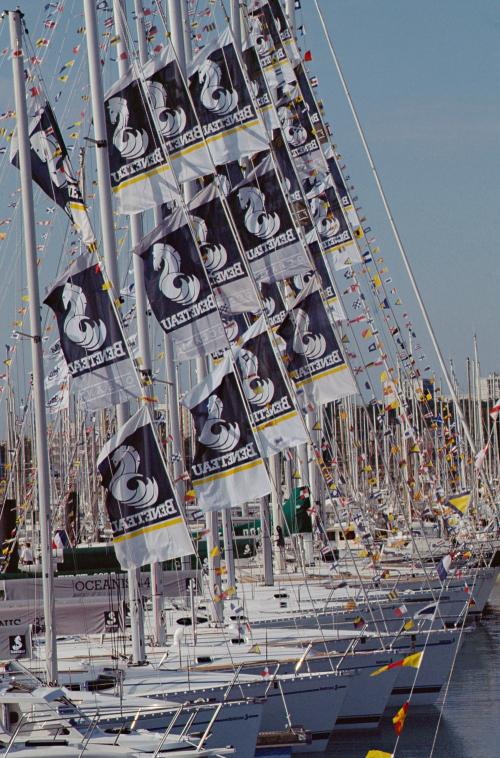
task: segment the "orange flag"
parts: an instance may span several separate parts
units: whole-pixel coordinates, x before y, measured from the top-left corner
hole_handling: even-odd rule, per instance
[[[403,704],[403,705],[398,711],[392,720],[397,735],[399,736],[403,729],[408,709],[409,705],[408,701]]]

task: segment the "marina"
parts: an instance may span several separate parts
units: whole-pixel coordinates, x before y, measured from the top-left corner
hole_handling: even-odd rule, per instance
[[[470,322],[472,357],[461,352],[450,359],[439,312],[419,262],[408,216],[393,200],[349,80],[353,58],[343,67],[346,9],[315,0],[71,0],[3,11],[0,26],[0,74],[8,83],[0,133],[0,174],[5,177],[5,218],[0,221],[0,251],[11,251],[11,267],[0,258],[0,293],[6,354],[0,379],[0,756],[22,758],[290,757],[295,754],[350,758],[495,758],[500,606],[500,430],[500,374],[480,331],[481,309]],[[363,208],[339,145],[344,137],[362,178],[368,166],[367,209]],[[406,59],[397,38],[378,58],[398,51],[407,67],[420,22],[416,20]],[[442,19],[436,9],[426,45],[429,51]],[[460,16],[454,34],[460,40],[466,16]]]

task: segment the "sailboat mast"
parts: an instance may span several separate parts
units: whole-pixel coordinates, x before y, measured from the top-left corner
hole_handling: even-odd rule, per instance
[[[44,384],[42,341],[34,211],[28,117],[24,84],[24,69],[22,45],[22,13],[18,10],[8,12],[12,62],[19,156],[25,255],[29,301],[34,407],[39,519],[42,571],[43,603],[45,623],[46,667],[48,683],[57,682],[57,657],[53,582],[49,466]]]
[[[139,368],[143,379],[144,403],[149,403],[152,397],[152,365],[148,324],[148,304],[146,292],[144,270],[144,260],[139,256],[133,254],[132,258],[136,312],[137,336],[140,361]],[[116,35],[118,39],[117,53],[118,71],[120,77],[127,73],[131,65],[129,47],[127,43],[126,12],[124,0],[114,0],[113,5]],[[156,644],[163,644],[165,640],[164,626],[162,622],[161,614],[163,603],[162,580],[162,571],[161,564],[151,564],[151,594],[153,615],[153,636]],[[129,216],[130,242],[132,247],[138,245],[143,236],[142,213]],[[141,8],[136,7],[140,57],[140,63],[145,64],[147,57],[147,50],[142,32],[142,19],[139,12]],[[142,650],[141,661],[144,658]],[[140,2],[135,4],[140,7]]]
[[[460,405],[446,364],[417,283],[407,254],[401,239],[386,196],[357,112],[325,22],[324,16],[317,0],[315,0],[316,9],[333,59],[366,155],[396,243],[412,286],[413,291],[429,334],[436,355],[453,401],[454,408],[462,424],[465,434],[470,446],[473,457],[476,455],[477,449],[468,424]],[[489,480],[485,477],[485,483],[493,508],[495,501],[494,493]]]
[[[96,153],[96,162],[99,184],[99,201],[104,259],[106,267],[106,273],[111,283],[114,300],[119,297],[119,276],[116,252],[110,179],[110,174],[104,106],[104,96],[101,77],[97,23],[95,4],[92,0],[84,0],[84,9],[86,29],[89,73]],[[128,569],[128,573],[130,613],[131,617],[132,645],[133,661],[137,663],[145,659],[144,625],[143,621],[142,602],[139,591],[140,569]],[[118,428],[124,424],[128,416],[128,402],[116,406],[116,416]]]

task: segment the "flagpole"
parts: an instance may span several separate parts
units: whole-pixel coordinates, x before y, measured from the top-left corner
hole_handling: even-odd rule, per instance
[[[143,380],[144,404],[151,404],[153,395],[152,386],[152,367],[148,323],[148,304],[145,283],[143,258],[137,255],[132,255],[136,303],[136,317],[139,354],[139,370]],[[165,632],[162,620],[163,599],[162,590],[162,564],[154,563],[150,565],[151,583],[151,594],[154,642],[159,645],[165,643]],[[118,71],[120,77],[124,76],[129,70],[131,66],[129,46],[126,44],[127,32],[125,21],[126,10],[124,0],[113,0],[113,9],[115,21],[115,30],[118,41],[117,49]],[[142,213],[129,215],[130,243],[132,248],[139,244],[143,236]],[[138,29],[139,47],[142,65],[146,62],[147,51],[141,30],[142,26],[138,11],[143,7],[136,1],[135,6]],[[141,593],[139,588],[139,597],[134,599],[133,604],[137,609],[136,614],[142,615],[142,604]],[[141,650],[139,660],[145,659],[145,651]],[[139,618],[138,623],[142,627],[144,622]],[[137,576],[140,588],[140,572]],[[140,599],[140,608],[136,607]]]
[[[51,540],[52,534],[50,496],[49,465],[45,400],[40,308],[32,177],[28,117],[24,84],[24,70],[22,46],[22,13],[18,10],[8,12],[13,75],[19,157],[25,254],[29,302],[35,426],[35,435],[37,467],[39,521],[41,552],[43,596],[45,627],[45,649],[47,678],[49,684],[57,683],[57,652],[54,606],[53,569]]]
[[[115,300],[119,297],[119,276],[113,218],[113,211],[108,150],[104,106],[104,95],[102,83],[95,0],[83,0],[86,30],[89,74],[96,155],[96,162],[99,190],[99,202],[103,251],[107,275],[111,283],[113,296]],[[143,622],[142,601],[139,587],[140,577],[140,569],[129,569],[127,572],[129,588],[129,599],[131,618],[132,650],[133,660],[136,664],[145,660],[144,626]],[[123,403],[116,406],[116,419],[118,428],[124,425],[129,415],[129,403]]]
[[[407,254],[401,239],[369,147],[346,81],[323,16],[318,0],[315,0],[315,4],[321,24],[345,94],[363,146],[396,243],[411,283],[439,363],[446,381],[457,412],[462,422],[465,433],[470,446],[473,457],[477,454],[477,449],[467,422],[461,408],[452,383],[446,363],[444,359],[416,280]],[[494,508],[495,501],[494,495],[489,479],[484,479]]]

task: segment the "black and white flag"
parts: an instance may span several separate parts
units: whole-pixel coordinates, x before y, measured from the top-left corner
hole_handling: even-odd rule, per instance
[[[50,389],[55,386],[60,384],[68,379],[68,371],[66,361],[61,358],[51,370],[46,374],[44,382],[44,386],[46,390]]]
[[[203,133],[215,164],[223,164],[265,149],[268,145],[268,140],[263,123],[256,110],[244,76],[242,67],[233,43],[230,30],[226,29],[219,38],[207,46],[194,58],[189,67],[189,87],[192,99],[195,104]]]
[[[318,171],[327,171],[327,165],[312,123],[310,119],[306,103],[301,97],[287,102],[283,102],[278,105],[278,113],[283,134],[285,138],[301,179],[306,179]]]
[[[191,412],[196,431],[196,448],[191,469],[191,480],[201,508],[205,511],[234,507],[270,493],[271,487],[241,395],[233,369],[231,356],[227,354],[220,364],[184,398],[183,403]]]
[[[308,110],[309,117],[314,128],[315,134],[321,145],[328,143],[329,138],[325,128],[323,122],[309,79],[302,64],[299,64],[294,70],[301,96],[305,102]]]
[[[352,228],[358,228],[360,224],[358,213],[355,209],[338,163],[333,146],[329,147],[325,153],[328,167],[342,207],[347,216]]]
[[[210,353],[226,346],[227,342],[218,309],[191,230],[183,211],[179,209],[175,211],[146,236],[132,252],[143,257],[146,292],[154,314],[163,329],[172,339],[175,359],[181,361]]]
[[[230,347],[237,348],[241,343],[241,339],[248,327],[248,320],[245,314],[237,314],[227,317],[221,316],[228,344],[225,348],[210,354],[211,359],[217,364],[225,357]]]
[[[292,399],[274,352],[266,327],[265,317],[261,316],[247,331],[243,336],[241,346],[233,353],[245,396],[249,404],[258,441],[263,457],[267,457],[285,448],[290,447],[306,442],[308,438],[304,425]]]
[[[106,508],[112,530],[116,555],[122,569],[138,568],[146,564],[177,558],[194,553],[193,545],[183,515],[179,506],[159,448],[147,409],[142,408],[128,420],[114,437],[107,442],[98,459],[97,464],[106,492]]]
[[[63,410],[67,410],[69,407],[69,380],[67,377],[59,386],[57,391],[46,400],[46,411],[51,414],[56,414]]]
[[[227,201],[247,259],[257,281],[276,281],[307,270],[311,267],[294,223],[270,156],[261,161],[251,172],[248,177],[229,193]]]
[[[331,256],[334,270],[338,270],[356,263],[361,263],[361,257],[355,240],[347,222],[344,212],[339,203],[331,177],[326,175],[317,195],[314,191],[309,191],[308,195],[315,194],[309,201],[311,213],[316,231],[319,237],[322,253],[327,257]],[[315,235],[305,237],[308,243],[315,239]]]
[[[346,316],[341,303],[337,296],[333,281],[333,276],[328,264],[328,258],[322,254],[318,240],[314,240],[308,245],[315,267],[315,271],[311,270],[304,275],[297,275],[293,278],[289,279],[287,283],[293,299],[303,290],[315,272],[319,277],[323,293],[324,300],[329,307],[334,321],[338,322],[346,320]]]
[[[213,172],[213,164],[208,151],[203,133],[188,90],[181,73],[171,45],[167,45],[165,51],[158,57],[147,63],[143,70],[148,97],[148,105],[153,122],[156,126],[163,147],[168,154],[177,179],[181,183],[195,179]]]
[[[247,41],[242,52],[242,57],[246,72],[251,86],[254,99],[267,130],[270,135],[274,129],[279,129],[280,124],[273,101],[272,93],[271,89],[267,83],[261,68],[260,61],[254,46]]]
[[[78,182],[74,175],[68,153],[56,119],[48,102],[46,100],[29,124],[32,178],[45,193],[64,210],[79,233],[85,245],[90,248],[95,246],[96,242],[87,211]],[[14,137],[11,144],[11,162],[18,167],[19,161],[17,138]]]
[[[266,0],[250,0],[248,8],[249,40],[256,50],[265,77],[269,87],[277,90],[279,99],[289,88],[295,84],[295,75],[292,64],[289,59],[273,16],[271,9]]]
[[[288,203],[296,223],[302,227],[305,233],[313,228],[308,205],[299,175],[294,163],[291,157],[282,131],[281,130],[275,134],[272,142],[273,152],[279,171],[283,181]]]
[[[298,296],[291,310],[276,333],[284,340],[283,359],[289,375],[294,383],[304,411],[311,411],[321,405],[358,392],[349,368],[346,364],[319,293],[316,279],[313,276],[307,285]]]
[[[140,396],[142,392],[119,321],[111,300],[109,283],[105,282],[99,265],[89,252],[78,257],[66,272],[59,277],[50,287],[44,301],[55,313],[58,326],[61,348],[72,380],[71,384],[72,390],[87,409],[98,409],[112,406]]]
[[[266,322],[270,327],[274,328],[280,325],[287,315],[287,311],[283,297],[277,283],[267,283],[263,282],[260,286],[263,306],[263,311],[266,317]]]
[[[194,197],[188,205],[192,223],[208,277],[217,296],[218,302],[225,312],[234,314],[256,310],[259,305],[254,285],[246,270],[246,266],[243,260],[221,200],[215,184],[211,183]]]
[[[136,78],[132,69],[114,84],[106,94],[105,101],[106,127],[112,192],[115,198],[118,211],[122,213],[134,214],[167,202],[175,201],[179,197],[176,178],[164,146],[164,139],[159,133],[157,125],[160,117],[154,118],[149,107],[149,97],[142,81]]]
[[[267,0],[270,9],[282,44],[288,58],[294,67],[301,61],[301,56],[294,36],[290,28],[282,6],[280,0]],[[259,4],[259,0],[253,0],[255,6]],[[260,5],[264,4],[260,1]]]

